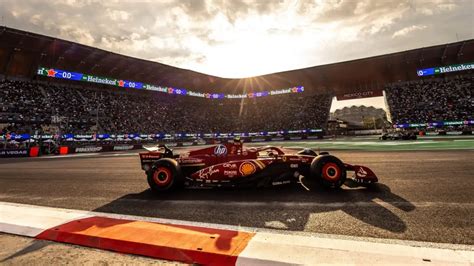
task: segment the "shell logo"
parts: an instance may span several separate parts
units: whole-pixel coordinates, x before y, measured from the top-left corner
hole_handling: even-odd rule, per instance
[[[244,176],[250,175],[254,173],[255,173],[256,169],[255,165],[249,162],[244,162],[244,163],[240,165],[239,170],[240,173]]]

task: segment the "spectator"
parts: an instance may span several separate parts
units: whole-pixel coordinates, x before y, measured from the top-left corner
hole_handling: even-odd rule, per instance
[[[473,96],[474,84],[474,76],[459,76],[454,78],[421,80],[387,85],[385,89],[392,120],[394,124],[411,123],[418,123],[442,121],[453,121],[466,120],[474,117],[474,100]]]
[[[194,97],[178,96],[146,91],[128,91],[112,89],[84,88],[76,88],[52,85],[44,85],[33,82],[13,81],[2,81],[0,85],[0,123],[11,123],[11,131],[18,133],[33,133],[39,130],[67,133],[82,134],[95,132],[100,133],[181,133],[250,132],[323,128],[329,113],[331,99],[330,95],[304,96],[297,94],[281,95],[239,100],[235,99],[213,100]]]

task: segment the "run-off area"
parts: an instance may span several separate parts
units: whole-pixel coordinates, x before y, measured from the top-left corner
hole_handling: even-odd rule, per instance
[[[388,152],[372,151],[335,151],[331,152],[348,163],[363,164],[373,169],[380,179],[380,183],[375,189],[350,189],[346,187],[341,190],[333,191],[314,186],[310,192],[298,185],[269,189],[207,190],[185,190],[159,195],[152,194],[148,189],[144,174],[140,169],[138,156],[134,154],[119,156],[96,155],[55,159],[9,159],[0,161],[0,201],[93,211],[165,218],[200,222],[316,233],[426,241],[443,243],[474,244],[474,216],[472,166],[474,162],[472,150],[456,151],[392,151]]]

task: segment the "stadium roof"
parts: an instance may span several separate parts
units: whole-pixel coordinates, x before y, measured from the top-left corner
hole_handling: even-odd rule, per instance
[[[474,62],[474,39],[366,58],[259,76],[250,78],[234,79],[220,78],[151,61],[131,57],[60,39],[0,26],[0,74],[7,76],[17,76],[33,78],[39,66],[48,67],[94,75],[143,82],[156,85],[183,88],[201,92],[237,93],[304,86],[306,91],[317,93],[329,92],[336,94],[382,89],[384,84],[398,81],[418,79],[416,69],[470,62]]]

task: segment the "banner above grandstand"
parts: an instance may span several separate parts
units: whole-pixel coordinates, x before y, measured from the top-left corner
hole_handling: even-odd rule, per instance
[[[453,65],[437,67],[422,69],[417,70],[417,75],[420,76],[428,76],[433,75],[442,74],[467,70],[474,70],[474,62],[470,63],[465,63]]]
[[[452,126],[473,125],[474,125],[474,120],[465,120],[463,121],[441,121],[435,122],[415,123],[410,123],[396,124],[392,127],[397,128],[408,128],[429,127],[437,127]]]
[[[178,133],[172,134],[160,132],[160,133],[147,134],[139,133],[109,134],[105,133],[101,134],[74,134],[70,133],[64,134],[41,134],[37,135],[23,134],[8,133],[4,135],[0,134],[0,141],[23,141],[32,139],[36,140],[61,139],[67,141],[84,141],[113,140],[166,140],[205,139],[209,138],[218,139],[240,137],[271,137],[276,138],[284,136],[291,136],[297,134],[303,134],[307,136],[313,134],[322,133],[324,129],[305,129],[301,130],[288,130],[270,131],[250,132],[214,133]]]
[[[381,90],[369,90],[365,91],[357,92],[343,94],[341,95],[337,95],[336,97],[338,101],[345,100],[357,99],[362,98],[378,97],[383,96],[383,91]]]
[[[121,87],[123,88],[142,89],[177,95],[181,95],[198,97],[212,99],[233,99],[252,98],[276,95],[294,93],[300,93],[304,91],[304,87],[300,86],[284,89],[266,91],[243,93],[245,94],[234,94],[212,93],[208,93],[196,92],[181,88],[159,86],[132,81],[110,78],[101,77],[85,74],[51,68],[39,67],[37,74],[41,76],[63,79],[108,85]]]

